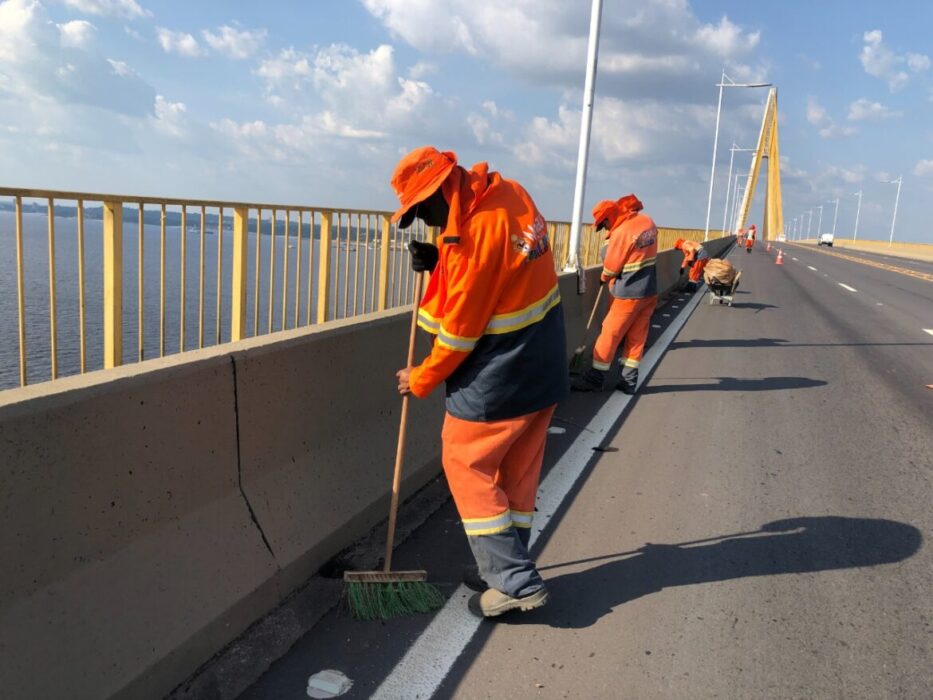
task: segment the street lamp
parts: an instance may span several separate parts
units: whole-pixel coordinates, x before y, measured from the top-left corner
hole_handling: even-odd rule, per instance
[[[835,206],[834,212],[832,233],[833,237],[835,236],[838,211],[839,201],[838,197],[834,200],[830,200],[825,203],[830,204],[834,204]]]
[[[723,71],[720,83],[717,84],[719,91],[713,151],[711,173],[708,198],[708,204],[705,228],[704,241],[708,240],[710,224],[711,209],[718,145],[718,137],[720,121],[723,93],[724,88],[748,88],[771,87],[771,83],[738,84]]]
[[[819,239],[822,233],[822,225],[823,205],[819,205],[817,208],[819,209],[819,217],[818,224],[817,239]]]
[[[741,178],[748,177],[749,173],[741,174],[736,172],[735,181],[733,188],[733,207],[732,216],[730,224],[730,231],[736,233],[735,228],[737,224],[740,204],[739,195],[740,190],[744,192],[744,188],[740,188],[738,184]]]
[[[808,217],[807,238],[809,239],[811,235],[813,209],[809,209],[807,213]]]
[[[729,210],[730,196],[733,191],[732,181],[733,182],[732,174],[734,159],[734,154],[737,152],[755,152],[757,149],[739,148],[734,142],[730,148],[730,159],[729,174],[727,180],[727,195],[724,208],[723,231],[725,234]],[[728,231],[732,232],[731,227]]]
[[[855,221],[854,235],[853,240],[857,240],[858,227],[859,221],[860,209],[862,201],[863,191],[860,189],[857,193],[853,193],[853,196],[858,196],[858,203],[856,216]]]
[[[900,175],[897,180],[888,181],[888,184],[897,184],[897,192],[893,214],[892,219],[891,232],[889,240],[889,246],[893,245],[893,239],[900,192],[903,179]]]

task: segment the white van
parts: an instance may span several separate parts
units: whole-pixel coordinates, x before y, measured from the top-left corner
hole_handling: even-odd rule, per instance
[[[822,233],[819,238],[818,242],[818,246],[826,245],[829,247],[833,247],[834,235],[831,233]]]

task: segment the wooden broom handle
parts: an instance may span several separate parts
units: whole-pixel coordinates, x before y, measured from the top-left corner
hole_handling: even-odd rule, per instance
[[[394,537],[396,524],[406,440],[408,411],[410,395],[404,395],[402,401],[398,438],[391,497],[383,572],[391,572],[391,563],[394,544]],[[417,332],[417,321],[419,306],[421,300],[424,272],[418,272],[415,280],[414,299],[410,329],[407,361],[406,368],[412,368],[414,360],[415,344]]]
[[[586,326],[586,329],[588,332],[592,324],[597,311],[603,290],[606,285],[604,284],[600,284],[599,290]]]

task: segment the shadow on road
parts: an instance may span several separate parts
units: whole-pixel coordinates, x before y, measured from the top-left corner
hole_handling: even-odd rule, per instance
[[[849,347],[926,346],[933,345],[933,341],[880,342],[846,343],[795,343],[779,338],[727,338],[723,339],[698,339],[687,341],[676,341],[670,345],[669,351],[681,349],[702,348],[722,348],[761,347],[765,348],[780,347],[790,348],[799,347]]]
[[[779,306],[765,303],[749,302],[734,302],[731,308],[744,309],[754,309],[756,314],[765,309],[776,308],[780,308]]]
[[[582,628],[590,626],[617,606],[665,588],[758,576],[816,572],[888,564],[905,560],[919,550],[923,539],[920,530],[908,524],[889,520],[825,516],[793,518],[766,523],[759,531],[676,544],[647,544],[638,550],[559,564],[541,569],[551,571],[569,566],[606,561],[584,571],[553,576],[545,575],[552,603],[539,611],[502,619],[513,624],[542,624],[560,628]]]
[[[798,389],[825,386],[828,382],[802,377],[783,377],[779,376],[756,379],[741,379],[726,377],[714,378],[716,382],[690,384],[650,385],[641,390],[642,395],[677,392],[720,391],[747,392]]]

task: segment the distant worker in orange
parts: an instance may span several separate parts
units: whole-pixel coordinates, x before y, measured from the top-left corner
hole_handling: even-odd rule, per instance
[[[755,243],[756,236],[757,230],[755,224],[752,224],[749,229],[747,233],[745,246],[747,254],[750,254]]]
[[[643,355],[650,325],[650,319],[657,303],[656,257],[657,253],[657,229],[652,219],[640,213],[644,207],[634,194],[629,194],[617,201],[603,200],[593,208],[594,225],[598,230],[607,230],[608,245],[600,281],[606,284],[613,298],[594,347],[592,366],[586,372],[572,379],[571,388],[577,391],[597,391],[602,389],[606,373],[610,368],[620,343],[624,342],[620,363],[622,367],[621,378],[616,388],[627,394],[633,394],[637,391],[639,365]]]
[[[709,255],[700,242],[678,238],[674,245],[675,249],[679,250],[685,255],[681,265],[681,276],[686,268],[691,267],[688,278],[690,285],[690,290],[695,291],[702,277],[703,271],[709,260]]]
[[[545,221],[526,190],[480,163],[468,170],[457,164],[456,154],[422,146],[398,162],[391,181],[401,205],[392,218],[404,229],[417,217],[429,226],[441,227],[438,246],[414,240],[410,245],[413,270],[432,273],[418,313],[418,325],[435,336],[431,353],[418,365],[397,372],[399,393],[423,398],[446,382],[446,416],[442,433],[442,462],[449,485],[478,566],[466,582],[483,590],[468,601],[472,613],[490,618],[511,610],[529,611],[547,603],[548,593],[528,549],[548,426],[557,404],[568,390],[566,345],[563,312]]]

